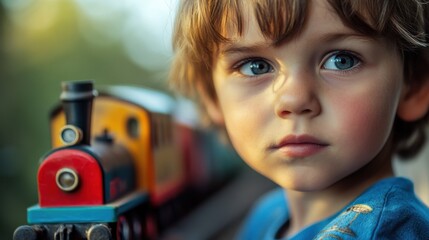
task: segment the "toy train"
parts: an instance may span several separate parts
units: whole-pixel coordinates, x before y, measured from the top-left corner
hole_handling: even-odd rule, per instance
[[[220,143],[215,133],[200,130],[195,124],[194,109],[187,101],[180,101],[160,92],[143,88],[120,86],[107,87],[99,93],[94,90],[92,81],[73,81],[62,83],[61,104],[52,111],[50,119],[52,150],[42,157],[37,175],[39,203],[27,209],[27,225],[18,227],[14,233],[13,240],[64,240],[81,239],[96,240],[115,239],[120,240],[157,239],[168,226],[186,213],[207,194],[218,186],[241,166],[241,162],[233,150]]]

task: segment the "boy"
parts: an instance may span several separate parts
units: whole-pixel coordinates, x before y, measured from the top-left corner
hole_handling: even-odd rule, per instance
[[[410,180],[394,177],[391,164],[392,155],[398,153],[404,156],[417,152],[424,142],[424,132],[429,104],[429,56],[428,52],[429,6],[417,0],[394,1],[350,0],[253,0],[182,0],[178,14],[174,38],[175,57],[171,74],[172,84],[185,94],[198,96],[213,123],[225,129],[231,142],[244,161],[257,171],[277,183],[282,188],[266,195],[255,208],[244,224],[239,239],[429,239],[429,209],[415,197]]]

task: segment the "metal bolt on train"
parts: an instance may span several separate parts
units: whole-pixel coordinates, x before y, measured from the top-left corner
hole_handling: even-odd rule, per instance
[[[220,142],[214,132],[202,130],[196,123],[195,109],[188,101],[178,100],[158,91],[143,88],[127,86],[109,86],[98,92],[94,88],[94,81],[64,81],[60,98],[62,102],[50,114],[50,125],[52,149],[41,158],[37,175],[38,203],[27,209],[27,225],[19,226],[14,233],[13,240],[73,240],[77,239],[98,240],[126,240],[157,239],[173,223],[189,212],[193,206],[204,199],[209,193],[220,186],[241,167],[241,162],[233,150]]]

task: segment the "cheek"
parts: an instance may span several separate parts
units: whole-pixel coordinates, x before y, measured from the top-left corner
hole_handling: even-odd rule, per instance
[[[258,169],[257,163],[257,159],[260,159],[261,157],[257,151],[253,151],[258,147],[256,140],[261,138],[257,135],[258,131],[258,127],[246,118],[237,117],[241,114],[234,113],[232,117],[230,114],[229,116],[225,121],[225,126],[230,140],[232,145],[236,151],[239,155],[247,164],[255,169]]]
[[[344,119],[344,123],[342,131],[352,136],[355,141],[359,141],[359,139],[364,139],[368,140],[375,135],[376,136],[380,136],[380,133],[387,131],[384,129],[389,127],[388,117],[381,112],[379,110],[376,105],[370,104],[351,104],[341,112]]]
[[[262,130],[263,126],[259,123],[263,122],[261,116],[255,114],[258,110],[253,108],[255,112],[250,111],[246,111],[246,108],[253,109],[242,105],[239,106],[234,104],[228,104],[224,109],[225,123],[227,131],[231,139],[232,143],[238,152],[241,153],[245,151],[245,148],[249,148],[255,147],[256,141],[254,140],[259,139],[258,133],[259,135]]]
[[[353,97],[353,95],[345,96],[341,99],[336,99],[337,113],[337,121],[338,130],[341,134],[341,141],[347,146],[352,146],[350,151],[356,151],[356,154],[366,155],[364,151],[369,154],[375,154],[379,152],[386,142],[390,134],[396,112],[398,95],[384,90],[378,92],[374,92],[364,95],[358,94]]]
[[[253,100],[235,99],[237,98],[232,99],[225,96],[222,100],[221,106],[225,121],[225,126],[232,144],[240,156],[251,165],[255,161],[262,158],[261,153],[257,149],[264,148],[263,144],[264,134],[267,134],[266,129],[268,120],[267,112],[268,110],[263,108],[261,102],[264,101],[256,96]]]

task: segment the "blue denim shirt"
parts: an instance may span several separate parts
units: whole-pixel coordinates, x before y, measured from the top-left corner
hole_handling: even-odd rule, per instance
[[[390,239],[388,240],[397,239],[405,240],[412,239],[429,239],[429,208],[416,197],[413,188],[412,182],[404,178],[395,177],[382,180],[373,185],[344,208],[340,211],[332,216],[311,225],[305,228],[288,240],[309,239],[326,239],[330,240],[347,239]],[[248,240],[271,240],[276,239],[276,235],[280,229],[289,219],[287,200],[282,189],[277,189],[270,192],[261,199],[251,213],[249,217],[246,221],[237,239]]]

